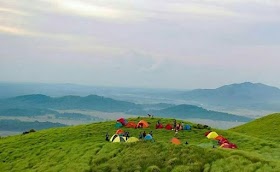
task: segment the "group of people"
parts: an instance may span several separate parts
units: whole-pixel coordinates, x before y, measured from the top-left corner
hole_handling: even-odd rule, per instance
[[[179,130],[183,130],[184,126],[184,123],[183,122],[177,123],[176,119],[174,119],[173,124],[173,129],[175,132],[175,137],[177,135]]]
[[[145,138],[147,134],[145,130],[142,134],[142,132],[139,133],[139,138],[140,140]],[[151,131],[149,133],[153,138],[153,132]]]

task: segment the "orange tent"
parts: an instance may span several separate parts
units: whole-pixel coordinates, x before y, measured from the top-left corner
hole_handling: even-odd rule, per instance
[[[219,140],[217,141],[223,140],[227,140],[227,139],[220,135],[216,137],[215,140]]]
[[[142,120],[138,122],[137,127],[138,128],[148,128],[149,126],[149,124],[144,120]]]
[[[134,122],[129,122],[124,126],[127,128],[136,128],[137,126],[138,125]]]
[[[115,134],[119,134],[118,135],[123,133],[125,132],[121,129],[118,129]]]
[[[177,145],[181,144],[181,141],[180,140],[176,138],[172,138],[171,140],[172,144],[176,144]]]

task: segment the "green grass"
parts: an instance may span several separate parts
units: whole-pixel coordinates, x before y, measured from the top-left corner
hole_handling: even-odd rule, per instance
[[[231,150],[218,148],[203,148],[198,145],[211,142],[203,135],[207,130],[194,129],[191,131],[179,131],[178,138],[183,142],[188,141],[189,145],[171,145],[170,140],[174,135],[174,131],[160,130],[155,130],[155,126],[157,119],[144,119],[152,124],[148,129],[123,129],[129,131],[131,136],[138,137],[140,131],[153,132],[155,142],[148,142],[142,141],[135,143],[111,143],[105,141],[105,135],[107,131],[112,136],[116,130],[114,127],[115,121],[96,123],[92,124],[43,130],[38,132],[25,135],[12,136],[0,139],[0,167],[1,171],[63,171],[67,172],[76,171],[125,171],[138,171],[142,172],[149,171],[177,172],[182,171],[226,172],[239,171],[280,171],[280,147],[276,142],[254,137],[231,131],[214,130],[228,138],[231,142],[236,143],[239,149],[235,150]],[[162,123],[172,123],[173,119],[162,119]],[[140,119],[133,118],[128,121],[139,121]]]
[[[231,129],[229,130],[252,136],[260,138],[264,140],[269,140],[273,141],[280,142],[280,136],[279,138],[280,128],[279,126],[280,122],[280,114],[278,113],[274,114],[272,114],[255,120],[251,122],[245,124]]]

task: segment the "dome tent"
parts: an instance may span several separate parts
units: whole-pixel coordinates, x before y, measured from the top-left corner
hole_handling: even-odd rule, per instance
[[[125,139],[124,137],[123,139],[123,137],[116,134],[112,136],[110,140],[112,142],[126,142]]]

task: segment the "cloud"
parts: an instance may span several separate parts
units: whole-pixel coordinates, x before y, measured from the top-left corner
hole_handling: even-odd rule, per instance
[[[12,35],[25,36],[35,36],[36,34],[37,33],[33,33],[29,31],[25,30],[21,28],[14,27],[8,26],[1,26],[0,24],[0,32]]]
[[[57,2],[56,1],[57,8],[60,10],[65,12],[88,17],[93,17],[108,18],[113,19],[120,18],[123,14],[124,16],[123,12],[117,9],[112,8],[104,6],[100,6],[93,4],[87,3],[82,1],[72,0],[61,0]]]
[[[226,8],[212,5],[207,5],[191,3],[171,3],[169,7],[171,12],[176,12],[189,14],[194,15],[212,16],[227,17],[231,16],[229,17],[239,16],[239,15],[231,10],[227,9]]]
[[[6,13],[11,14],[23,16],[29,16],[30,14],[29,13],[14,9],[10,8],[4,8],[0,7],[0,15],[2,13]]]

